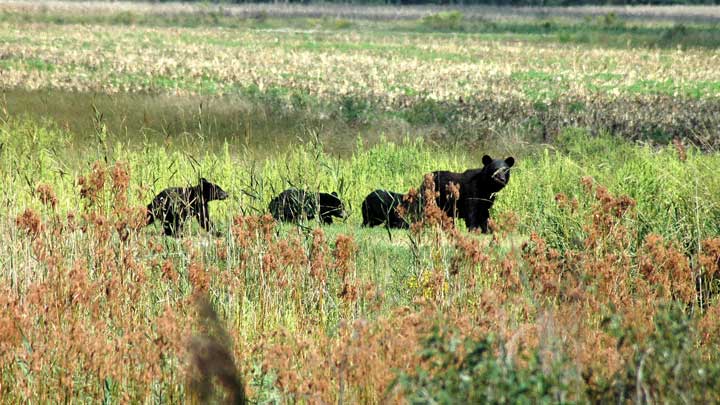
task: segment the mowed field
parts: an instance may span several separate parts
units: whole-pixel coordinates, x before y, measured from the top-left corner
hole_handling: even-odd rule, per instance
[[[0,1],[0,348],[0,401],[5,402],[127,402],[416,403],[509,402],[720,402],[720,302],[720,154],[720,78],[715,33],[717,8],[706,7],[700,19],[691,8],[641,8],[642,21],[619,9],[550,9],[538,14],[498,9],[486,20],[479,9],[407,9],[395,16],[392,8],[346,7],[325,15],[313,8],[274,6],[252,9],[121,3],[117,10],[102,3],[50,2],[41,7]],[[516,158],[509,184],[499,193],[491,214],[493,234],[483,235],[432,213],[406,231],[362,227],[361,202],[377,188],[405,193],[422,185],[425,172],[480,168],[482,155]],[[193,220],[178,238],[165,237],[159,224],[145,227],[145,206],[165,187],[195,185],[201,176],[223,187],[230,198],[209,204],[218,236],[204,231]],[[326,227],[312,220],[298,225],[276,223],[267,213],[271,198],[290,186],[326,192],[337,191],[349,216]]]

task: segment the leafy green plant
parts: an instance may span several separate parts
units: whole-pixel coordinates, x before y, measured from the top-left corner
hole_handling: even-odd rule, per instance
[[[617,318],[607,319],[608,330],[616,336],[621,344],[630,349],[631,357],[627,360],[624,368],[617,373],[611,381],[592,388],[590,394],[592,400],[603,402],[609,401],[616,402],[634,401],[638,403],[675,403],[679,402],[702,403],[713,403],[720,400],[720,367],[716,362],[705,359],[700,355],[695,344],[695,330],[689,316],[678,303],[667,303],[660,308],[654,319],[654,329],[646,338],[640,338],[644,331],[629,328]]]
[[[454,336],[450,331],[437,326],[425,340],[421,357],[423,364],[412,373],[401,373],[395,381],[411,404],[427,403],[452,404],[461,403],[554,403],[568,399],[571,393],[569,383],[563,374],[570,370],[561,368],[559,364],[545,364],[539,352],[534,351],[526,359],[522,359],[523,365],[519,365],[517,361],[502,355],[503,342],[489,336],[476,340]]]
[[[460,11],[443,11],[423,17],[421,20],[421,24],[425,27],[435,30],[457,31],[462,29],[464,16]]]

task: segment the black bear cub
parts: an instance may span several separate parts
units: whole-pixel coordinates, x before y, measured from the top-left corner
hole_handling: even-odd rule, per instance
[[[389,228],[399,228],[404,229],[409,228],[409,224],[397,213],[397,208],[405,205],[403,201],[403,194],[379,189],[370,193],[364,200],[362,204],[362,211],[363,221],[362,225],[371,227],[383,224]]]
[[[189,217],[196,216],[201,227],[209,232],[212,227],[209,216],[208,202],[215,200],[223,200],[228,197],[227,193],[219,186],[201,178],[198,186],[168,188],[160,192],[147,207],[148,215],[148,225],[159,219],[162,223],[165,235],[176,236],[182,229],[184,223]]]
[[[448,216],[461,218],[465,220],[466,225],[469,230],[480,228],[483,233],[488,233],[488,227],[489,211],[495,201],[495,195],[507,185],[510,179],[510,169],[515,163],[513,156],[505,159],[493,159],[485,154],[482,159],[483,167],[478,169],[471,169],[461,173],[445,171],[433,171],[435,189],[440,193],[436,200],[438,206],[446,212]],[[459,186],[459,197],[455,197],[448,188],[451,183]]]
[[[318,214],[323,224],[333,224],[333,217],[344,218],[346,215],[343,204],[336,192],[329,193],[316,193],[294,188],[283,190],[279,195],[272,199],[269,205],[269,210],[275,219],[279,221],[296,222],[303,220],[313,220]]]

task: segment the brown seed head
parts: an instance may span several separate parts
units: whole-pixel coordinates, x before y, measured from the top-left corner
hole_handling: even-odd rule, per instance
[[[15,222],[18,227],[26,231],[30,235],[34,237],[38,236],[44,229],[44,226],[40,217],[38,213],[28,207],[23,213],[23,214],[17,217]]]
[[[45,205],[48,206],[55,210],[58,200],[51,186],[45,183],[37,185],[36,192],[39,196],[40,201]]]

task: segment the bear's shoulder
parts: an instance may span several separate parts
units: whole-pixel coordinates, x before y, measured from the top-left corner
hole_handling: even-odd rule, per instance
[[[334,206],[341,204],[339,197],[333,194],[329,193],[320,192],[319,194],[318,192],[318,200],[319,198],[321,204],[323,205]]]
[[[484,168],[477,168],[473,169],[469,169],[465,171],[461,174],[461,176],[463,183],[467,183],[475,181],[477,181],[479,178],[483,173]]]

